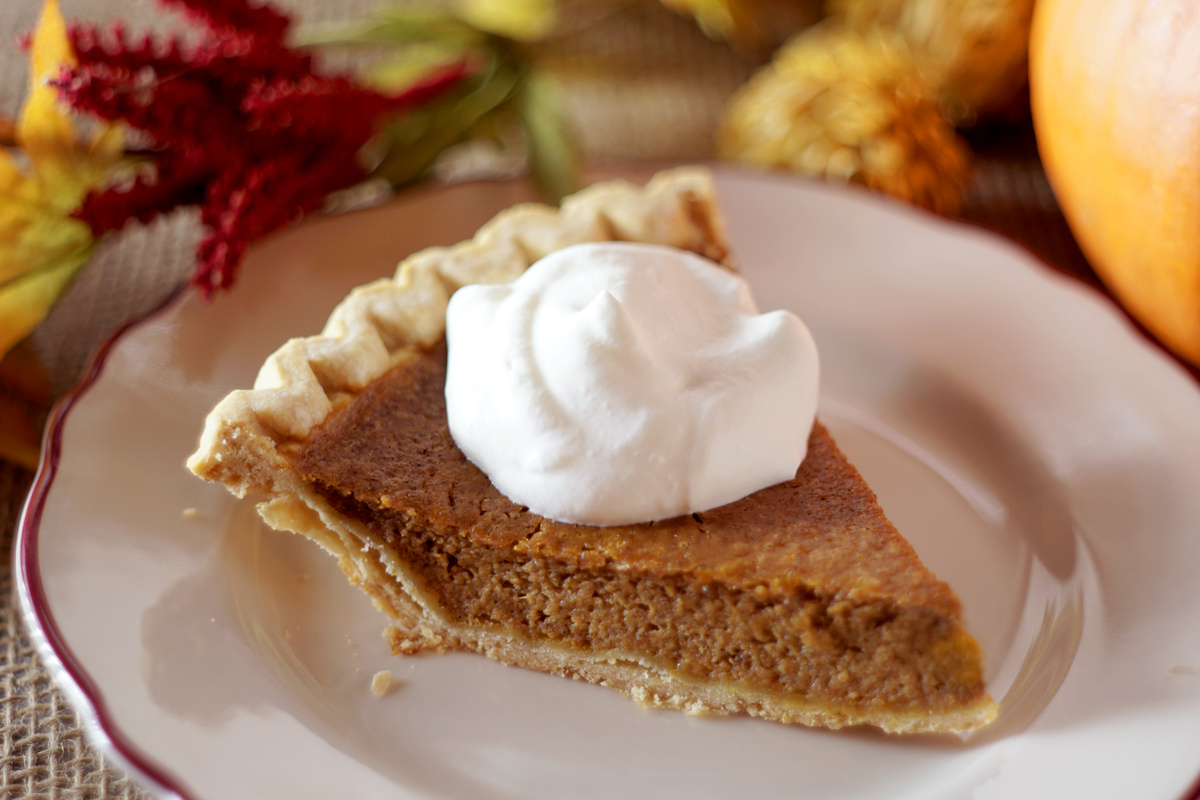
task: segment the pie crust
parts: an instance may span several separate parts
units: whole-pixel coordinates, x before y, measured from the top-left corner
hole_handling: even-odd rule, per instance
[[[637,579],[649,590],[668,576],[672,593],[684,588],[676,607],[695,617],[695,597],[710,591],[739,592],[760,605],[799,591],[825,616],[887,605],[869,640],[887,643],[876,653],[863,653],[861,643],[838,640],[837,625],[805,627],[804,641],[779,655],[780,643],[754,650],[753,659],[778,658],[771,670],[804,674],[805,648],[824,659],[812,690],[730,676],[729,669],[713,675],[645,647],[602,642],[590,646],[451,611],[442,588],[398,544],[386,515],[394,497],[381,497],[379,522],[337,500],[338,487],[318,483],[299,466],[328,429],[429,359],[443,338],[446,303],[454,289],[470,282],[507,282],[550,251],[580,242],[618,240],[656,243],[691,250],[733,268],[710,176],[698,167],[661,173],[643,188],[619,181],[598,184],[570,198],[558,210],[530,203],[504,211],[467,241],[450,248],[430,248],[403,260],[394,276],[357,288],[338,306],[319,336],[289,341],[265,362],[252,389],[232,392],[208,415],[201,441],[187,466],[200,477],[224,483],[235,495],[262,497],[258,512],[271,527],[303,534],[336,556],[343,571],[393,618],[386,634],[396,651],[463,649],[483,653],[498,661],[611,686],[645,705],[675,708],[692,713],[746,713],[780,721],[832,727],[869,723],[890,732],[967,731],[988,724],[997,712],[983,686],[980,650],[962,626],[957,597],[927,571],[883,515],[869,490],[818,424],[813,432],[824,461],[854,495],[858,518],[821,534],[835,542],[860,530],[872,535],[884,577],[861,576],[853,541],[806,554],[805,569],[789,562],[766,565],[762,573],[706,568],[688,573],[670,569],[671,548],[654,548],[653,568]],[[543,520],[562,546],[553,552],[523,544],[496,551],[509,564],[516,553],[530,564],[629,582],[636,569],[604,544],[608,529],[571,529]],[[869,664],[871,675],[860,680],[852,669],[829,668],[840,657],[845,665]],[[893,671],[905,679],[886,674],[897,653],[918,653]],[[468,537],[469,533],[444,524],[435,536]],[[917,643],[899,641],[915,624],[922,632]],[[443,516],[434,508],[422,520],[427,529]],[[737,504],[729,504],[724,518],[737,521]],[[572,547],[585,538],[596,553]],[[487,550],[464,540],[476,557]],[[710,622],[710,630],[743,623]],[[753,508],[757,494],[738,502]],[[512,508],[505,513],[515,518],[527,510]]]

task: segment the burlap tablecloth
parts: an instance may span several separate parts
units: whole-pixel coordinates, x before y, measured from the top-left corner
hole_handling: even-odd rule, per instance
[[[711,132],[726,99],[754,68],[725,47],[705,39],[690,22],[649,1],[624,5],[622,10],[571,43],[571,57],[562,59],[570,115],[576,124],[586,155],[595,163],[607,161],[703,159],[711,155]],[[13,598],[10,545],[20,508],[33,476],[25,471],[0,463],[0,742],[0,797],[109,798],[150,797],[83,740],[80,721],[51,681],[31,643]],[[114,328],[154,307],[189,271],[197,227],[194,215],[179,214],[148,227],[132,227],[106,246],[35,336],[36,348],[50,367],[57,391],[69,389],[98,343]],[[1098,286],[1067,229],[1038,163],[1028,121],[972,133],[972,142],[980,157],[963,218],[1019,241],[1052,266]],[[0,1],[0,28],[6,43],[0,50],[0,113],[15,114],[25,89],[24,57],[15,46],[16,35],[32,28],[41,0]],[[125,19],[133,28],[179,24],[162,16],[153,3],[128,0],[61,0],[67,17],[100,20]],[[360,17],[376,0],[292,0],[286,3],[308,20]]]

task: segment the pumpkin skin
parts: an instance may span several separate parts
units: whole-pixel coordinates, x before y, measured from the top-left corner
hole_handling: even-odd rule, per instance
[[[1072,231],[1099,277],[1131,314],[1167,346],[1194,364],[1200,364],[1200,3],[1195,0],[1037,0],[1030,43],[1030,83],[1032,111],[1039,150],[1048,177]]]

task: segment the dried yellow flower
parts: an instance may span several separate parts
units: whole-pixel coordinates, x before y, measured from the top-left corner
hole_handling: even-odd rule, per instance
[[[941,213],[952,213],[958,209],[969,172],[968,152],[950,125],[941,115],[929,87],[900,36],[882,27],[860,32],[825,22],[800,34],[779,50],[773,62],[753,77],[731,101],[718,132],[718,153],[755,166],[783,169],[838,181],[859,183]]]
[[[1034,0],[829,0],[828,10],[852,27],[863,29],[876,25],[883,25],[894,29],[904,36],[938,93],[945,115],[956,124],[963,124],[1004,109],[1019,97],[1027,81],[1027,54]]]

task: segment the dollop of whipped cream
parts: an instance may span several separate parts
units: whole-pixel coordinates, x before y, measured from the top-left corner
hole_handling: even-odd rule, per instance
[[[710,509],[793,477],[805,456],[818,400],[818,357],[812,337],[798,317],[781,310],[760,315],[745,280],[697,254],[662,246],[612,242],[570,246],[544,257],[509,285],[466,285],[452,296],[447,314],[448,368],[445,391],[450,430],[457,445],[509,499],[550,520],[596,525],[641,523]]]

